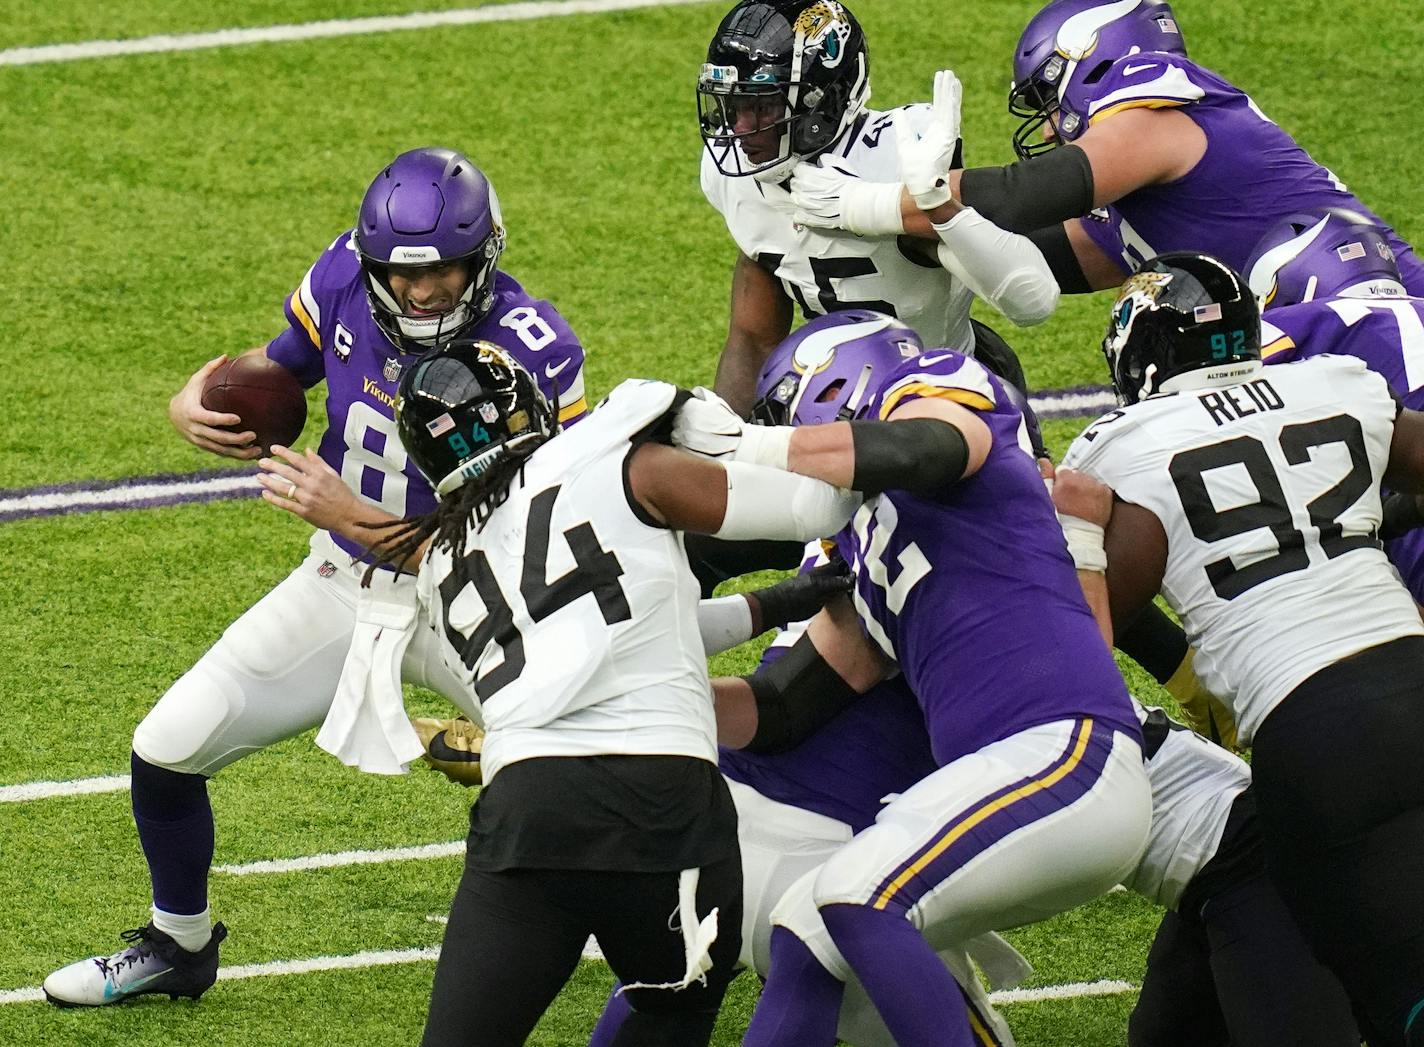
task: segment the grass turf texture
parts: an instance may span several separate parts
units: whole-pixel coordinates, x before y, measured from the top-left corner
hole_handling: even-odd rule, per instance
[[[0,70],[0,194],[6,201],[0,283],[17,307],[5,312],[7,424],[0,428],[0,488],[211,467],[213,459],[176,440],[164,419],[167,398],[202,360],[267,340],[283,323],[279,304],[322,248],[350,222],[367,179],[396,151],[436,141],[469,150],[499,187],[512,239],[504,267],[561,308],[589,346],[589,390],[597,396],[630,374],[707,382],[723,337],[732,245],[698,191],[693,79],[722,4]],[[7,562],[0,601],[0,694],[6,699],[0,782],[122,773],[132,726],[174,677],[304,554],[306,526],[257,501],[5,524]],[[1196,57],[1236,81],[1407,237],[1424,236],[1424,195],[1399,149],[1412,111],[1406,91],[1424,30],[1404,0],[1373,6],[1378,32],[1364,33],[1319,0],[1289,0],[1266,12],[1243,0],[1180,0],[1176,7]],[[430,981],[430,963],[225,983],[197,1006],[150,1003],[101,1012],[61,1013],[34,1003],[0,1007],[0,1043],[406,1044],[417,1038]],[[117,944],[116,930],[143,921],[147,884],[123,794],[0,805],[1,987],[35,986],[54,965]],[[309,735],[228,768],[213,784],[220,863],[460,838],[468,795],[423,772],[396,781],[359,776],[312,748]],[[234,927],[223,960],[234,964],[433,944],[460,868],[456,858],[281,875],[214,878],[214,907]],[[1011,121],[1002,109],[1011,48],[1034,3],[944,5],[923,0],[861,0],[879,108],[927,97],[933,69],[953,65],[966,84],[965,129],[970,163],[1007,162]],[[219,16],[165,0],[132,3],[29,5],[6,18],[8,46],[473,6],[469,3],[363,0],[228,4]],[[1139,977],[1156,913],[1135,898],[1116,895],[1013,937],[1039,967],[1038,984]],[[1009,335],[1037,388],[1101,382],[1102,296],[1067,302],[1049,325]],[[1023,1045],[1121,1043],[1130,996],[1013,1006],[1006,1013]],[[533,1042],[563,1046],[586,1037],[609,979],[605,968],[585,963]],[[715,1042],[734,1044],[756,994],[753,979],[736,982]],[[1059,452],[1081,423],[1048,424]],[[747,667],[746,652],[718,660],[724,672]],[[416,696],[412,710],[441,709],[435,698]]]

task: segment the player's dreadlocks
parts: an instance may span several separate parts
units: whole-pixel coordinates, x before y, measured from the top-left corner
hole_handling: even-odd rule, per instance
[[[536,448],[545,441],[540,440],[504,457],[476,480],[467,481],[441,500],[432,511],[412,518],[360,525],[371,529],[376,538],[370,546],[374,559],[363,577],[363,587],[368,587],[373,573],[379,567],[389,565],[399,572],[407,570],[406,564],[429,540],[431,549],[447,548],[455,555],[463,548],[473,519],[479,532],[496,509],[505,502],[515,481],[522,483],[525,463]]]

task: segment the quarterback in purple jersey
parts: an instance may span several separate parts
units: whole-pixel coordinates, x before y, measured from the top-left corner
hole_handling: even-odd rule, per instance
[[[153,885],[152,920],[124,936],[129,945],[114,956],[81,960],[52,973],[43,985],[50,1001],[62,1006],[100,1006],[150,992],[196,998],[214,983],[225,927],[211,921],[206,887],[215,833],[206,780],[225,765],[323,722],[345,682],[342,671],[360,628],[378,629],[383,614],[415,608],[414,580],[383,569],[362,589],[363,558],[376,524],[432,509],[435,497],[401,445],[392,417],[401,371],[428,349],[458,334],[502,345],[532,372],[566,424],[584,412],[581,345],[556,311],[496,268],[506,237],[494,188],[469,159],[449,149],[429,148],[403,153],[379,173],[362,200],[356,227],[338,237],[309,270],[285,304],[289,327],[261,350],[309,387],[325,380],[327,423],[318,451],[301,454],[279,446],[261,464],[265,499],[316,526],[307,560],[232,625],[209,651],[170,688],[134,732],[131,790],[134,816]],[[184,438],[207,451],[242,460],[260,456],[237,416],[205,410],[199,401],[205,379],[224,360],[221,356],[196,372],[170,404],[170,419]],[[451,696],[461,684],[444,666],[430,629],[417,629],[392,669],[402,677]],[[420,743],[408,726],[405,753],[420,753]],[[376,769],[399,774],[404,763],[392,760]]]
[[[1057,521],[1028,447],[1023,419],[982,365],[947,349],[906,362],[880,384],[861,419],[806,427],[745,426],[727,406],[707,397],[687,401],[674,428],[674,440],[707,455],[778,465],[863,492],[868,499],[836,541],[855,571],[854,617],[824,612],[811,621],[800,659],[774,681],[785,700],[841,688],[863,691],[898,667],[920,702],[938,769],[889,803],[874,824],[830,857],[816,878],[813,896],[826,930],[899,1044],[973,1044],[976,1033],[958,986],[933,953],[935,944],[1044,918],[1105,891],[1137,866],[1150,822],[1150,791],[1143,768],[1140,728],[1123,683],[1084,601]],[[794,935],[773,942],[772,982],[781,963],[796,975],[763,995],[745,1043],[831,1044],[841,985]],[[1007,516],[1017,522],[1010,542],[1001,524]]]

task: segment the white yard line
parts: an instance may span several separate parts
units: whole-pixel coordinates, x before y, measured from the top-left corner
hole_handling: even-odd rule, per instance
[[[1112,995],[1137,991],[1139,987],[1128,982],[1115,980],[1101,980],[1097,981],[1045,986],[1025,989],[1002,990],[990,993],[989,998],[995,1005],[1004,1005],[1093,996]]]
[[[96,40],[0,50],[0,67],[57,63],[142,54],[188,51],[266,43],[276,43],[489,23],[530,20],[584,14],[598,14],[654,7],[669,7],[711,2],[707,0],[543,0],[435,12],[321,21],[310,23],[224,29],[207,32],[158,35],[124,40]]]
[[[240,864],[216,865],[212,872],[238,876],[281,873],[400,861],[433,859],[461,855],[465,852],[465,841],[446,842],[396,848],[321,853],[297,858],[265,860]]]
[[[64,781],[38,781],[0,787],[0,803],[23,802],[50,798],[126,791],[129,787],[129,775],[86,778]]]

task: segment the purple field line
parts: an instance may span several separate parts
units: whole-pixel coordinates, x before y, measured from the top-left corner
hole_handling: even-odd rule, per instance
[[[25,488],[0,489],[0,522],[102,511],[143,509],[255,497],[260,494],[256,469],[228,469],[179,474],[168,473],[114,480],[82,481]],[[1087,386],[1037,392],[1029,400],[1041,418],[1048,419],[1101,414],[1116,404],[1110,388],[1098,386]]]

